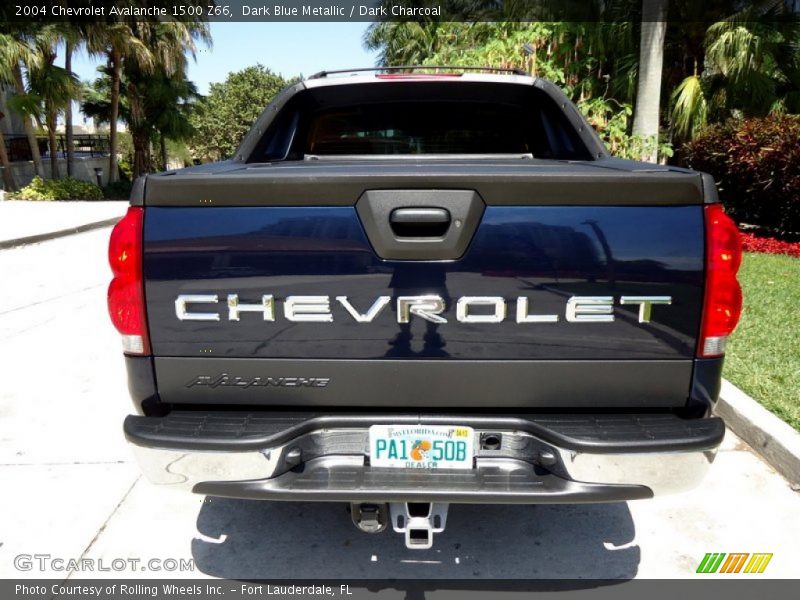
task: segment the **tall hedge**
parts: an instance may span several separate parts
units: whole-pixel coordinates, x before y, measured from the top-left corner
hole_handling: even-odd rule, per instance
[[[681,149],[680,155],[683,162],[691,168],[712,173],[719,187],[720,197],[730,215],[738,221],[767,227],[783,232],[800,233],[800,115],[772,115],[767,117],[728,121],[724,124],[711,127]]]

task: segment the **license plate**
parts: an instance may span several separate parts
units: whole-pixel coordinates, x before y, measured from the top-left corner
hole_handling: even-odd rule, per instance
[[[473,465],[473,450],[474,430],[468,427],[409,425],[374,425],[369,428],[370,466],[413,469],[471,469]]]

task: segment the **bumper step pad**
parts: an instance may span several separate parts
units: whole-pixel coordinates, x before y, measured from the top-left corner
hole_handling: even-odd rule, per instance
[[[324,415],[300,412],[288,413],[216,411],[175,411],[163,417],[128,416],[123,426],[129,441],[139,446],[188,450],[242,451],[269,448],[288,442],[304,433],[320,429],[349,428],[366,428],[374,424],[452,425],[471,426],[476,429],[524,431],[546,442],[566,449],[597,453],[670,451],[684,451],[718,446],[724,435],[724,423],[718,418],[683,419],[672,413],[597,414],[449,415],[425,414],[354,414]]]
[[[361,457],[340,456],[318,458],[305,463],[301,472],[290,471],[270,479],[233,482],[203,482],[195,486],[194,491],[201,494],[224,497],[271,500],[366,502],[435,502],[516,504],[553,503],[614,502],[653,497],[651,490],[643,486],[581,483],[567,480],[547,472],[537,473],[535,468],[527,462],[510,459],[478,459],[477,468],[470,470],[413,471],[365,466]]]

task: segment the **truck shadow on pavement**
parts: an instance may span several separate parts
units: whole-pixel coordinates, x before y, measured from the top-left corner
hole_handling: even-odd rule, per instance
[[[206,497],[197,520],[198,535],[191,544],[196,568],[207,574],[221,578],[302,580],[307,579],[436,579],[459,580],[463,589],[520,589],[583,588],[612,583],[597,580],[627,580],[637,575],[641,549],[633,543],[636,529],[626,503],[574,505],[503,506],[451,505],[446,530],[436,536],[431,550],[406,550],[402,535],[390,530],[372,535],[359,532],[352,523],[344,503],[292,503],[251,501]],[[397,589],[399,581],[389,585]]]

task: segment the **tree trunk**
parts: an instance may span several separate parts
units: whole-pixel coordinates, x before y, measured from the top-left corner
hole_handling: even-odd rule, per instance
[[[168,157],[167,154],[166,139],[162,131],[160,134],[160,148],[162,167],[163,170],[167,170],[167,161]]]
[[[142,175],[147,173],[149,171],[148,166],[147,148],[148,142],[146,136],[145,136],[135,131],[131,131],[134,151],[133,166],[133,180],[135,180]]]
[[[74,143],[73,120],[73,110],[72,101],[70,100],[65,109],[65,124],[66,146],[66,168],[68,176],[72,176],[74,168]],[[65,70],[72,76],[72,56],[74,52],[74,45],[71,41],[67,40],[65,50]]]
[[[49,143],[49,147],[51,170],[51,178],[54,179],[60,178],[60,175],[58,165],[58,158],[56,134],[56,113],[52,110],[48,110],[47,119],[47,124]]]
[[[642,136],[646,142],[643,148],[641,159],[650,162],[657,162],[657,157],[661,86],[668,0],[643,0],[637,92],[635,106],[633,125],[633,135]]]
[[[113,183],[119,180],[117,157],[118,146],[117,131],[117,123],[119,115],[120,90],[121,70],[121,58],[119,50],[113,49],[110,56],[112,65],[111,82],[111,97],[109,135],[109,143],[110,149],[108,182]]]
[[[24,130],[29,142],[35,174],[43,177],[42,162],[35,131],[30,116],[22,113],[21,118]],[[16,63],[13,74],[16,93],[21,96],[26,93],[22,72],[20,65]]]
[[[4,186],[6,191],[15,191],[16,187],[10,162],[6,148],[5,138],[1,128],[0,130],[0,164],[3,168],[3,176]]]

